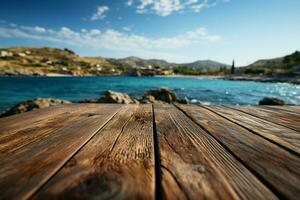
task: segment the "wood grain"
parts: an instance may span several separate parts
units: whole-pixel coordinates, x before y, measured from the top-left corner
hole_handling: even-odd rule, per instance
[[[155,189],[154,151],[153,142],[153,134],[152,111],[151,105],[129,105],[124,108],[73,157],[33,198],[40,199],[113,199],[154,199]]]
[[[264,107],[273,109],[281,111],[286,111],[290,113],[296,113],[300,114],[300,106],[264,106]]]
[[[294,130],[300,132],[300,114],[295,113],[291,113],[281,112],[277,110],[272,110],[259,106],[225,106],[233,109],[238,110],[251,115],[264,119],[264,120],[278,124]]]
[[[69,121],[61,128],[55,129],[37,140],[16,150],[10,155],[0,160],[0,190],[1,198],[6,199],[26,199],[39,189],[45,182],[63,166],[65,162],[85,144],[121,107],[120,105],[96,105],[97,109],[91,109],[87,106],[84,108],[75,121]],[[44,130],[39,129],[33,131],[34,133]],[[52,127],[43,127],[47,129]]]
[[[292,154],[259,136],[252,133],[234,123],[229,121],[215,113],[202,107],[190,105],[178,105],[182,110],[202,127],[206,130],[233,154],[237,157],[266,183],[282,198],[291,199],[298,199],[298,194],[300,194],[300,158]],[[255,108],[252,110],[256,110],[256,106]]]
[[[162,183],[166,199],[180,198],[185,199],[277,199],[277,197],[264,185],[246,168],[224,148],[209,134],[196,124],[182,112],[173,106],[169,105],[155,105],[154,109],[156,126],[158,137],[162,171]]]
[[[0,137],[2,137],[3,133],[3,132],[12,131],[16,129],[22,129],[29,126],[29,128],[33,124],[40,121],[51,118],[55,116],[60,114],[69,112],[78,107],[82,104],[63,104],[65,105],[52,106],[47,108],[34,110],[32,111],[14,115],[8,116],[9,117],[0,118]]]
[[[300,134],[296,131],[287,128],[267,121],[244,113],[239,111],[220,106],[203,106],[206,108],[213,111],[218,113],[224,117],[250,130],[268,140],[273,142],[290,151],[300,156]]]
[[[28,112],[29,116],[25,113],[23,114],[15,115],[15,120],[10,116],[9,121],[5,120],[0,121],[1,128],[0,141],[0,159],[3,157],[7,157],[11,154],[18,149],[23,147],[37,140],[41,140],[43,137],[56,132],[73,123],[77,123],[79,121],[83,119],[81,115],[92,115],[100,109],[99,105],[95,104],[74,104],[73,106],[69,105],[56,107],[52,109],[47,109],[46,111],[43,109],[31,112]],[[40,120],[35,116],[40,116]],[[31,115],[33,115],[32,119]],[[15,121],[15,123],[11,122]]]

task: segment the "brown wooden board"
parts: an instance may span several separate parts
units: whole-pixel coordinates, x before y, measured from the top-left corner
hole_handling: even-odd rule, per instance
[[[218,113],[224,117],[240,125],[270,141],[277,144],[286,149],[300,156],[300,136],[299,132],[284,127],[267,121],[253,116],[239,111],[230,109],[222,106],[203,106],[206,108],[213,111]]]
[[[300,114],[296,113],[290,113],[282,112],[278,110],[274,110],[266,109],[260,106],[225,106],[227,107],[241,111],[263,119],[267,121],[269,121],[294,130],[300,132]]]
[[[300,106],[263,106],[270,109],[280,110],[281,111],[286,111],[290,113],[296,113],[300,114]]]
[[[41,140],[43,137],[56,132],[63,129],[70,124],[75,123],[78,121],[82,120],[82,115],[94,115],[92,114],[100,109],[99,105],[95,104],[76,104],[72,105],[61,106],[45,110],[43,109],[30,112],[13,116],[8,119],[4,118],[0,120],[0,157],[7,157],[11,154],[18,149],[23,147],[37,140]],[[40,119],[37,117],[39,115]]]
[[[300,192],[300,157],[294,155],[261,137],[248,131],[242,127],[238,125],[203,107],[188,105],[178,105],[184,112],[206,130],[224,146],[247,166],[255,174],[281,198],[294,199],[298,199]]]
[[[2,118],[0,118],[0,138],[3,137],[3,132],[7,132],[10,131],[9,134],[10,134],[19,129],[24,129],[25,127],[29,127],[38,122],[44,120],[57,116],[57,115],[67,113],[82,106],[87,104],[65,104],[63,105],[54,106],[46,108],[34,110],[32,111],[19,114],[17,114]]]
[[[209,134],[189,118],[181,111],[171,105],[155,105],[154,109],[156,126],[156,130],[158,137],[162,175],[162,183],[166,199],[261,199],[277,199],[277,197],[263,184],[244,166],[231,154],[224,148]]]
[[[116,112],[120,110],[121,106],[119,105],[96,105],[97,109],[89,109],[89,106],[83,107],[81,113],[77,113],[78,117],[75,121],[69,121],[61,128],[53,130],[53,132],[49,131],[49,134],[45,135],[40,139],[35,141],[16,150],[10,155],[6,157],[2,157],[0,161],[0,190],[1,198],[6,199],[25,199],[31,196],[35,192],[51,177],[63,166],[65,162],[73,156],[85,143],[89,141],[94,134],[114,116]],[[32,131],[35,133],[43,130],[39,129]],[[50,127],[45,127],[43,128],[47,129]],[[63,124],[64,119],[61,119]]]
[[[155,199],[155,169],[153,139],[153,132],[152,109],[151,105],[129,105],[124,108],[76,154],[34,197],[37,199],[107,199]]]

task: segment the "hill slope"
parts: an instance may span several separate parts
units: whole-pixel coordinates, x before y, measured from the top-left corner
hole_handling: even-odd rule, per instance
[[[276,75],[280,75],[299,76],[300,74],[300,52],[298,51],[286,56],[272,59],[267,59],[259,60],[243,68],[239,69],[239,71],[244,73],[247,74],[253,74]]]
[[[197,69],[203,69],[218,70],[222,67],[229,67],[229,65],[222,63],[217,62],[210,60],[199,60],[191,63],[179,64],[179,66],[184,67],[191,67]]]
[[[41,48],[25,47],[16,47],[12,48],[4,48],[0,49],[0,75],[41,75],[39,76],[55,74],[78,75],[92,75],[115,74],[151,75],[165,75],[172,74],[175,69],[179,67],[184,68],[204,69],[219,70],[220,67],[227,66],[224,64],[208,60],[182,64],[170,63],[164,60],[154,59],[143,59],[136,57],[129,57],[120,59],[97,57],[82,57],[76,54],[72,51],[68,49],[61,49],[45,47]]]

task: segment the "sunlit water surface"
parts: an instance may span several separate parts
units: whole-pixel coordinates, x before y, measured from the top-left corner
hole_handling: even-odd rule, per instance
[[[0,77],[0,113],[21,101],[41,97],[47,97],[63,99],[74,101],[85,99],[90,99],[99,97],[105,90],[111,90],[128,93],[130,96],[141,97],[147,90],[160,87],[166,87],[176,92],[179,97],[187,97],[191,103],[238,105],[253,105],[257,104],[259,100],[266,96],[271,97],[277,97],[294,104],[300,104],[300,86],[282,83],[266,83],[243,81],[212,80],[200,78],[182,77],[129,77],[118,76],[114,77]]]

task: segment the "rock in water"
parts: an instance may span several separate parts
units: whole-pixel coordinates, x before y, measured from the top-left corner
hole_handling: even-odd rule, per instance
[[[16,105],[7,111],[1,114],[0,117],[3,117],[20,113],[27,112],[33,110],[42,108],[46,108],[52,106],[63,104],[68,104],[72,102],[58,99],[44,98],[38,98],[36,99],[24,101]]]
[[[178,103],[183,104],[189,104],[189,101],[187,97],[183,98],[185,99],[180,99],[179,98]]]
[[[259,101],[259,105],[286,105],[287,103],[283,100],[276,98],[265,97],[264,99],[263,97],[263,99]]]
[[[105,96],[97,100],[98,103],[112,103],[129,104],[136,103],[136,101],[129,97],[129,95],[125,93],[121,93],[108,90],[104,94]]]
[[[176,93],[175,93],[171,91],[166,88],[160,88],[158,89],[150,90],[144,94],[145,99],[149,99],[150,96],[154,97],[155,100],[166,102],[168,103],[177,102],[178,100]]]

